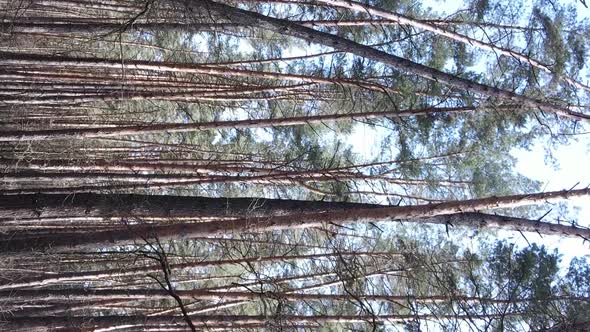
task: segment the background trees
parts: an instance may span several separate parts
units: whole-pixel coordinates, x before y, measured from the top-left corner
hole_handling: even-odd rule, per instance
[[[583,187],[543,194],[538,183],[513,170],[512,148],[529,146],[534,139],[562,142],[582,131],[588,120],[588,87],[585,80],[588,26],[572,8],[559,4],[478,1],[465,3],[463,9],[444,17],[412,2],[292,1],[34,1],[0,1],[0,162],[3,172],[0,190],[0,258],[6,267],[0,287],[3,321],[6,330],[120,330],[124,331],[262,329],[428,330],[436,325],[445,330],[584,330],[587,317],[587,264],[576,258],[566,274],[559,273],[559,255],[533,243],[526,249],[473,236],[469,228],[488,234],[498,228],[519,232],[527,242],[526,232],[588,239],[588,229],[537,208],[511,210],[507,208],[588,194]],[[351,138],[360,126],[370,127],[381,140],[381,154],[356,153]],[[471,235],[479,244],[475,249],[460,242]]]

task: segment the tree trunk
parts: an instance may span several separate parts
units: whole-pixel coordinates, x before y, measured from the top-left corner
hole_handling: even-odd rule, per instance
[[[63,233],[53,236],[49,235],[32,238],[17,238],[13,235],[3,237],[0,241],[1,252],[7,254],[14,252],[82,247],[96,248],[128,244],[140,240],[157,238],[161,240],[182,239],[193,237],[246,232],[261,232],[300,228],[319,227],[325,224],[362,223],[402,220],[409,220],[420,223],[433,222],[449,225],[449,218],[424,219],[444,215],[460,214],[488,209],[514,207],[589,195],[590,188],[582,189],[495,197],[410,206],[387,206],[376,208],[348,209],[344,211],[337,211],[306,213],[293,213],[282,216],[266,217],[249,217],[223,221],[195,223],[181,223],[169,225],[128,225],[128,231],[99,231],[84,233]],[[534,231],[553,234],[560,233],[590,238],[590,230],[523,219],[511,218],[499,220],[495,218],[474,218],[473,214],[451,220],[455,226],[500,228],[509,230]]]
[[[20,302],[32,302],[37,303],[79,301],[97,301],[110,300],[114,302],[123,301],[136,301],[169,299],[172,297],[166,289],[146,289],[104,290],[82,289],[48,290],[29,290],[18,290],[0,291],[0,298],[3,303]],[[313,300],[320,301],[348,301],[352,299],[354,295],[347,294],[323,294],[313,293],[309,294],[288,292],[225,291],[215,291],[197,289],[193,290],[174,290],[175,294],[182,298],[208,301],[227,300],[254,300],[263,298],[272,299],[282,299],[292,301],[309,301]],[[506,304],[541,301],[540,299],[526,298],[500,299],[457,295],[432,295],[426,296],[392,295],[355,294],[353,298],[371,301],[391,301],[398,302],[415,301],[425,303],[452,302],[468,302],[501,303]],[[550,301],[570,300],[587,301],[588,298],[565,296],[557,296],[548,298],[543,298],[542,301]]]
[[[417,319],[436,319],[465,320],[498,318],[522,315],[518,313],[508,313],[495,314],[443,315],[436,314],[382,315],[357,315],[351,316],[343,315],[329,316],[331,315],[303,316],[281,315],[278,322],[274,316],[217,315],[191,315],[191,320],[195,326],[207,328],[213,325],[221,325],[231,329],[247,324],[266,324],[273,326],[283,323],[288,327],[292,324],[300,324],[355,323],[386,322],[402,322]],[[84,317],[85,316],[63,317],[54,317],[50,316],[30,318],[26,317],[17,317],[11,318],[2,326],[7,331],[51,331],[62,328],[107,328],[121,325],[138,326],[154,325],[179,327],[186,326],[181,316],[156,316],[152,317],[127,315],[123,316],[106,316]]]
[[[331,202],[253,198],[220,198],[179,196],[122,194],[118,195],[83,193],[77,194],[48,194],[10,195],[0,196],[0,221],[30,219],[69,217],[74,217],[131,218],[153,217],[174,219],[184,217],[243,217],[247,216],[260,217],[293,214],[293,213],[326,212],[333,210],[344,209],[374,208],[383,206],[371,204]]]
[[[270,119],[256,119],[221,121],[197,123],[172,123],[145,125],[106,127],[61,129],[30,131],[0,131],[0,142],[18,142],[24,140],[32,141],[66,139],[77,139],[148,134],[198,131],[214,129],[228,129],[274,127],[292,126],[310,124],[319,124],[327,121],[346,120],[382,118],[399,118],[439,113],[461,113],[475,110],[475,107],[432,108],[402,111],[393,111],[358,113],[352,113],[306,116]]]
[[[163,270],[160,264],[156,265],[134,267],[95,271],[75,272],[68,272],[55,275],[48,275],[31,279],[26,281],[13,282],[4,285],[0,285],[0,290],[16,289],[38,287],[64,282],[83,281],[94,281],[102,279],[127,277],[132,276],[144,276],[150,273],[156,273]],[[320,259],[330,257],[380,256],[390,257],[401,256],[401,254],[389,253],[359,252],[343,252],[339,253],[330,253],[299,255],[291,255],[261,256],[227,260],[212,260],[172,264],[168,265],[171,270],[179,270],[200,267],[204,267],[217,266],[227,264],[237,264],[263,262],[272,262],[289,260],[310,259]]]

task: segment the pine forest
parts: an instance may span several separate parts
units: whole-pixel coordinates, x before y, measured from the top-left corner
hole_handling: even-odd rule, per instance
[[[590,332],[590,209],[590,177],[582,165],[590,165],[590,1],[577,0],[0,0],[0,331],[150,331],[487,331]],[[567,178],[536,175],[542,167],[570,170]],[[567,146],[581,147],[584,152],[562,157]],[[544,162],[532,161],[530,152]]]

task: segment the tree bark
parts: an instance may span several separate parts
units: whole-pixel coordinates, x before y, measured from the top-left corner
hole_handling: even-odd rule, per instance
[[[357,113],[352,113],[306,116],[270,119],[256,119],[221,121],[197,123],[168,123],[164,124],[106,127],[62,129],[30,131],[0,131],[0,142],[17,142],[25,140],[32,141],[66,139],[77,139],[145,134],[199,131],[215,129],[258,128],[267,127],[280,127],[322,123],[328,121],[383,118],[399,118],[440,113],[459,113],[473,111],[477,107],[466,107],[438,108],[430,108],[402,111],[392,111]]]
[[[47,194],[13,195],[0,196],[0,221],[30,219],[69,217],[101,217],[106,219],[115,218],[138,218],[147,217],[168,218],[172,220],[183,217],[243,217],[247,216],[260,217],[315,212],[321,213],[341,209],[377,208],[382,206],[373,204],[272,199],[258,198],[220,198],[181,196],[122,194],[118,195],[83,193],[76,194]]]
[[[156,237],[161,240],[182,239],[193,237],[232,233],[260,232],[317,227],[327,224],[365,223],[385,221],[408,220],[420,223],[432,222],[448,225],[450,220],[446,218],[431,218],[436,216],[468,213],[488,209],[513,207],[559,200],[574,197],[586,196],[590,194],[590,188],[583,189],[494,197],[411,206],[386,206],[377,208],[309,213],[293,213],[282,216],[264,217],[249,217],[223,221],[196,223],[181,223],[169,225],[129,225],[128,231],[99,231],[84,233],[61,233],[57,235],[40,236],[35,238],[14,238],[14,235],[1,237],[0,248],[5,255],[14,252],[82,247],[96,248],[108,246],[128,244],[141,239],[150,239]],[[500,228],[510,230],[533,231],[552,234],[561,233],[590,239],[590,230],[570,226],[547,223],[524,219],[511,218],[499,220],[495,218],[474,218],[470,215],[451,220],[453,226]]]
[[[153,325],[170,326],[185,326],[182,317],[176,316],[152,316],[154,317],[126,315],[127,316],[97,316],[93,317],[83,316],[65,317],[51,316],[37,317],[33,319],[26,317],[17,317],[11,318],[2,326],[7,331],[51,331],[61,328],[105,328],[122,325],[137,326]],[[463,320],[500,318],[522,314],[513,312],[495,314],[443,315],[436,314],[382,315],[375,316],[371,315],[356,315],[352,316],[342,315],[332,316],[328,315],[308,316],[299,316],[281,315],[281,322],[288,324],[299,324],[314,323],[318,324],[339,323],[395,322],[401,322],[418,319],[438,319]],[[224,325],[229,329],[238,327],[245,324],[262,324],[266,323],[270,326],[279,324],[274,316],[217,315],[192,315],[191,319],[195,326],[207,328],[212,325]]]
[[[136,301],[170,299],[169,291],[162,289],[147,289],[103,290],[81,289],[45,290],[18,290],[0,291],[0,298],[3,303],[20,302],[32,302],[37,303],[79,301],[99,301],[110,300],[114,302],[123,301]],[[194,290],[175,290],[176,295],[182,298],[189,299],[212,301],[223,300],[254,300],[263,298],[272,299],[282,299],[292,301],[309,301],[313,300],[320,301],[326,300],[331,301],[345,301],[353,299],[351,294],[331,294],[280,292],[228,291],[215,291],[196,289]],[[501,303],[505,304],[542,301],[538,299],[528,298],[501,299],[456,295],[431,295],[427,296],[393,295],[354,294],[354,298],[370,301],[392,301],[399,302],[414,301],[426,303],[449,302],[455,301],[460,302],[470,302]],[[569,300],[588,301],[588,298],[567,296],[557,296],[549,298],[544,298],[543,301],[552,301]]]

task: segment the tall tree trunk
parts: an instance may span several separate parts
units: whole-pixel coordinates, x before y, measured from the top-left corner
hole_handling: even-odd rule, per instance
[[[77,139],[103,137],[147,134],[197,131],[215,129],[257,128],[291,126],[322,123],[328,121],[382,118],[399,118],[439,113],[459,113],[473,111],[476,107],[439,108],[433,107],[429,108],[403,111],[392,111],[357,113],[352,113],[306,116],[270,119],[256,119],[221,121],[197,123],[173,123],[145,125],[107,127],[62,129],[29,131],[6,131],[0,132],[0,141],[9,142],[16,142],[24,140],[34,141],[64,139]]]
[[[172,220],[182,217],[234,217],[255,216],[259,217],[292,214],[296,213],[327,212],[333,210],[343,209],[376,208],[382,206],[371,204],[290,200],[255,198],[220,198],[181,196],[121,194],[119,195],[79,193],[77,194],[48,194],[10,195],[0,196],[0,221],[12,220],[69,217],[136,218],[149,217],[168,218]]]
[[[13,235],[3,237],[0,241],[0,251],[6,254],[13,252],[81,247],[97,248],[107,246],[128,244],[138,240],[157,237],[161,240],[182,239],[198,236],[216,235],[231,232],[260,232],[299,228],[320,227],[327,223],[364,223],[391,220],[410,220],[421,223],[430,222],[449,224],[449,220],[444,218],[424,219],[444,215],[472,212],[488,209],[512,207],[590,195],[590,188],[582,189],[495,197],[410,206],[390,206],[366,209],[349,209],[345,211],[334,211],[314,213],[294,213],[283,216],[267,217],[249,217],[225,221],[194,223],[182,223],[170,225],[129,225],[128,231],[97,231],[84,234],[76,233],[63,233],[53,236],[42,236],[31,238],[17,238]],[[541,233],[561,233],[590,238],[590,230],[523,219],[509,218],[503,222],[496,219],[476,218],[468,217],[453,219],[453,226],[486,227],[526,231],[537,231]]]
[[[17,289],[45,286],[64,282],[83,281],[94,281],[102,279],[127,277],[132,276],[144,276],[150,273],[158,272],[162,270],[161,265],[156,265],[122,268],[96,271],[74,272],[68,272],[55,275],[49,275],[33,278],[29,280],[9,283],[0,286],[0,290]],[[226,264],[237,264],[263,262],[272,262],[290,260],[313,259],[319,259],[333,257],[384,256],[389,257],[400,256],[400,254],[390,253],[360,252],[343,252],[339,253],[331,253],[296,255],[287,255],[265,256],[250,257],[238,259],[218,260],[211,260],[192,262],[173,264],[168,265],[171,270],[177,270],[202,267],[220,266]]]
[[[191,320],[195,326],[207,328],[213,325],[224,326],[229,329],[239,327],[245,324],[268,324],[273,327],[282,322],[288,327],[292,324],[365,323],[374,321],[379,322],[403,322],[408,320],[437,319],[472,320],[498,318],[521,315],[521,313],[508,313],[495,314],[443,315],[436,314],[382,315],[375,316],[371,315],[334,315],[302,316],[282,315],[279,323],[274,316],[217,315],[192,315]],[[86,316],[62,317],[54,317],[50,316],[33,318],[19,317],[10,318],[2,327],[8,331],[51,331],[62,328],[106,328],[125,325],[132,326],[159,325],[163,327],[170,326],[186,326],[181,316],[156,316],[152,317],[127,315],[123,316],[105,316],[90,317]]]
[[[212,301],[221,300],[254,300],[262,298],[275,299],[282,299],[292,301],[309,301],[313,300],[344,301],[351,300],[353,296],[359,299],[370,301],[392,301],[399,302],[414,301],[426,303],[449,302],[455,301],[462,302],[470,302],[501,303],[505,304],[542,301],[534,298],[523,298],[503,299],[456,295],[436,295],[422,296],[400,295],[348,294],[331,294],[280,292],[234,291],[214,291],[198,289],[192,290],[175,290],[174,292],[181,298]],[[170,295],[166,289],[135,289],[115,290],[111,289],[105,290],[82,289],[48,290],[29,290],[18,290],[0,291],[0,298],[3,303],[20,302],[32,302],[37,303],[79,301],[97,301],[110,300],[114,302],[121,301],[136,301],[169,299]],[[544,301],[552,301],[569,300],[588,301],[588,298],[565,296],[555,296],[541,299]]]

